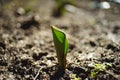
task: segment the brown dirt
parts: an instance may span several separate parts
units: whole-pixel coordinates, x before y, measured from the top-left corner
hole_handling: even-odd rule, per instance
[[[18,1],[11,2],[0,9],[0,80],[34,80],[36,75],[38,74],[36,80],[77,80],[74,78],[85,80],[119,80],[120,78],[120,17],[119,13],[114,12],[114,8],[110,9],[111,10],[102,10],[98,9],[96,10],[89,8],[88,7],[89,3],[87,3],[83,0],[82,0],[81,4],[78,0],[77,5],[78,5],[74,10],[76,11],[72,12],[66,12],[62,17],[56,18],[52,16],[52,11],[54,7],[54,1],[52,0],[37,0],[33,2],[27,2],[23,0],[21,0],[18,5]],[[63,71],[59,69],[55,51],[51,32],[50,25],[55,25],[66,32],[69,39],[69,49],[67,57],[67,66],[65,71]],[[97,75],[93,78],[90,76],[91,72],[95,70],[94,67],[90,67],[91,64],[109,64],[112,66],[107,66],[105,70],[101,71],[99,71]],[[20,13],[17,11],[21,6],[23,9],[27,9],[28,6],[32,9],[27,13]],[[82,5],[86,3],[86,6]],[[112,3],[113,7],[114,7],[114,4]],[[70,75],[75,75],[76,76],[72,76]]]

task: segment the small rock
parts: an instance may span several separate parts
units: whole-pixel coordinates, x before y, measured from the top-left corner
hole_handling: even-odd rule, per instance
[[[24,8],[21,7],[17,9],[16,13],[17,15],[21,15],[25,14],[25,12]]]

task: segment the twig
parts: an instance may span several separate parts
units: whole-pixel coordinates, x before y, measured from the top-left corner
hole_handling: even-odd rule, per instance
[[[39,68],[39,69],[34,79],[32,80],[36,80],[40,72],[43,67]]]

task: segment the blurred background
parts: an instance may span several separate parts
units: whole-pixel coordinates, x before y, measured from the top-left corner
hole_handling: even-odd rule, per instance
[[[50,80],[54,79],[50,79],[55,71],[57,63],[58,63],[56,57],[55,51],[52,38],[51,29],[50,25],[54,25],[66,32],[69,40],[69,48],[67,60],[68,60],[68,69],[69,73],[74,73],[80,76],[77,77],[81,79],[92,80],[119,80],[120,68],[120,11],[120,0],[0,0],[0,80]],[[109,68],[108,71],[100,73],[96,79],[90,77],[90,71],[85,70],[94,69],[86,66],[94,62],[97,63],[111,63],[115,66]],[[37,79],[35,77],[41,67],[40,73],[37,77]],[[70,79],[65,79],[68,80]]]
[[[13,29],[21,29],[26,30],[32,27],[33,28],[47,28],[44,26],[57,25],[67,28],[66,27],[73,25],[78,25],[78,27],[89,26],[98,26],[100,29],[100,27],[104,30],[112,31],[113,33],[117,34],[117,37],[115,38],[111,38],[116,41],[114,42],[120,42],[118,41],[120,40],[116,39],[120,33],[120,0],[0,0],[0,26],[1,30],[4,29],[4,28],[9,30],[9,31]]]

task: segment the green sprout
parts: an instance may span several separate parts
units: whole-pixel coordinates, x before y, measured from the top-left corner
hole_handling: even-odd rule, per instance
[[[55,0],[56,4],[56,7],[53,14],[54,16],[58,17],[62,16],[65,12],[66,11],[65,6],[69,4],[70,5],[74,5],[74,0]]]
[[[81,78],[77,78],[76,75],[77,74],[70,74],[70,76],[72,79],[73,80],[83,80]]]
[[[95,68],[94,69],[91,73],[91,77],[94,78],[99,72],[107,70],[106,69],[106,67],[111,66],[113,66],[111,64],[107,63],[103,64],[95,64],[91,66]]]
[[[104,71],[106,67],[106,65],[102,64],[96,64],[92,67],[94,67],[94,69],[91,73],[91,77],[94,78],[100,71]]]
[[[66,65],[66,57],[68,49],[68,40],[65,33],[56,27],[54,26],[50,27],[52,28],[53,39],[56,51],[57,55],[58,62],[60,67],[63,69],[65,69]]]

